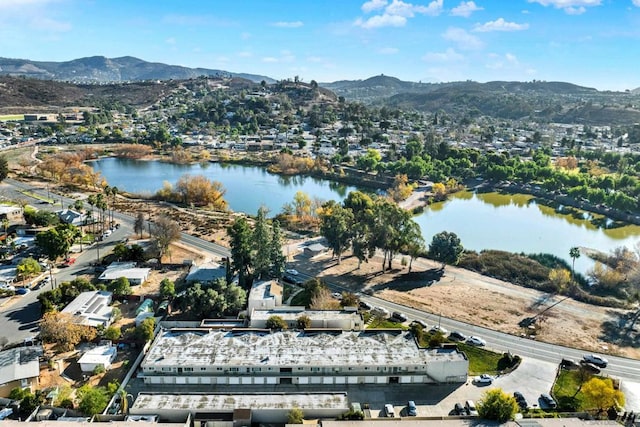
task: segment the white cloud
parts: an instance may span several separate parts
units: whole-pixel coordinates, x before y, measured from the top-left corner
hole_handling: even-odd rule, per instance
[[[36,6],[40,7],[49,3],[55,2],[57,0],[2,0],[0,3],[0,10],[10,9],[15,8],[20,8],[32,6]]]
[[[424,61],[433,62],[448,62],[459,61],[464,59],[463,55],[457,52],[453,48],[449,48],[443,52],[430,52],[424,55],[422,58]]]
[[[474,50],[483,48],[483,43],[475,36],[465,31],[464,29],[455,27],[449,27],[441,36],[446,40],[451,41],[457,44],[459,49],[466,50]]]
[[[484,8],[477,6],[474,1],[462,1],[460,4],[452,9],[450,15],[457,16],[468,17],[474,12],[479,11],[484,9]]]
[[[165,42],[166,43],[170,45],[175,45],[176,43],[176,39],[172,37],[170,37],[166,39]]]
[[[369,13],[375,10],[377,10],[381,9],[387,5],[388,4],[387,0],[371,0],[366,2],[361,6],[361,10],[365,13]]]
[[[313,63],[321,63],[324,61],[323,58],[315,56],[309,56],[308,58],[307,56],[307,61]]]
[[[506,31],[518,31],[525,30],[529,28],[529,23],[520,24],[506,21],[502,18],[498,18],[498,19],[494,21],[490,21],[483,24],[478,24],[474,27],[474,31],[479,32]]]
[[[385,0],[372,0],[363,4],[362,9],[367,12],[384,9],[381,14],[375,15],[367,19],[358,18],[354,21],[354,25],[369,29],[388,26],[399,27],[406,25],[408,18],[412,18],[419,14],[433,16],[439,15],[442,11],[444,0],[433,0],[426,6],[409,3],[399,0],[393,0],[390,4]]]
[[[637,7],[640,7],[640,0],[632,0],[633,5]]]
[[[290,63],[294,62],[296,58],[290,51],[286,50],[281,50],[279,56],[272,56],[264,57],[262,58],[262,62],[269,63]]]
[[[398,53],[399,50],[397,48],[391,47],[385,47],[380,49],[377,51],[381,54],[388,55],[392,55]]]
[[[298,28],[303,26],[305,24],[301,21],[278,21],[280,22],[275,22],[271,24],[273,26],[283,28]]]
[[[241,51],[237,53],[238,58],[239,57],[248,58],[253,56],[252,52],[248,51]]]
[[[406,17],[391,15],[384,14],[382,15],[377,15],[370,18],[365,21],[358,19],[355,21],[355,25],[367,29],[392,26],[393,27],[401,27],[405,25],[407,21]]]
[[[274,57],[263,57],[262,60],[263,62],[268,63],[277,63],[278,61],[278,59]]]
[[[601,0],[527,0],[531,3],[537,3],[545,7],[549,6],[553,6],[557,9],[561,9],[565,11],[565,13],[573,15],[577,15],[581,14],[585,12],[587,7],[592,7],[601,5]],[[639,0],[633,0],[635,2]]]

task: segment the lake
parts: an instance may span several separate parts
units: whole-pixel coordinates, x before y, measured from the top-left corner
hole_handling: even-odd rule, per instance
[[[282,176],[270,173],[261,167],[219,163],[175,164],[157,161],[149,161],[114,158],[105,158],[90,162],[94,170],[99,172],[107,181],[109,186],[115,186],[124,191],[144,195],[151,195],[160,190],[165,182],[175,185],[182,175],[202,175],[213,181],[221,182],[226,192],[224,197],[231,210],[255,215],[262,204],[268,208],[271,216],[280,212],[286,203],[292,203],[296,192],[303,191],[311,196],[323,200],[343,200],[349,192],[358,190],[357,187],[346,185],[328,180],[301,176]]]
[[[443,231],[456,232],[465,248],[476,250],[497,249],[512,252],[536,253],[541,252],[554,254],[570,262],[569,249],[575,246],[583,246],[606,252],[620,246],[632,248],[640,242],[640,226],[632,225],[616,228],[599,228],[590,220],[599,217],[585,212],[577,218],[571,215],[559,213],[554,209],[537,203],[531,195],[513,194],[459,192],[451,196],[449,200],[428,206],[423,213],[414,218],[421,226],[426,244],[430,242],[434,234]],[[323,200],[343,200],[349,192],[358,188],[322,179],[298,176],[284,177],[267,172],[264,168],[259,167],[213,163],[182,165],[161,162],[106,158],[92,162],[93,169],[100,172],[110,185],[131,193],[152,194],[161,188],[165,180],[174,185],[183,174],[204,175],[209,179],[221,182],[226,190],[225,198],[232,210],[255,214],[261,205],[268,206],[271,216],[281,211],[284,204],[291,203],[296,192],[301,191]],[[576,260],[576,271],[585,272],[594,265],[585,255]]]

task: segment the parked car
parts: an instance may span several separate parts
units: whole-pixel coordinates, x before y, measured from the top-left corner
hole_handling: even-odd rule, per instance
[[[540,395],[540,400],[542,404],[541,406],[554,409],[558,407],[556,402],[551,395],[547,393],[544,393]]]
[[[417,416],[417,409],[416,405],[414,401],[408,401],[407,408],[407,414],[410,416]]]
[[[528,407],[528,403],[526,399],[522,393],[518,391],[515,391],[513,395],[516,401],[521,409],[526,410]]]
[[[27,288],[22,287],[15,289],[15,293],[18,295],[25,295],[31,292],[31,290]]]
[[[467,400],[465,403],[465,407],[467,415],[474,416],[478,416],[478,412],[474,402],[473,400]]]
[[[284,271],[286,272],[285,273],[295,276],[296,276],[300,273],[295,269],[288,269]]]
[[[333,292],[332,295],[333,298],[340,300],[342,300],[343,297],[341,293],[337,292]]]
[[[608,364],[608,360],[605,358],[601,356],[594,354],[583,355],[583,360],[589,363],[591,363],[601,368],[606,368]]]
[[[494,379],[493,377],[487,374],[483,374],[474,378],[473,383],[477,385],[491,385]]]
[[[486,345],[486,341],[483,339],[479,337],[474,336],[470,336],[466,341],[467,344],[475,346],[484,346]]]
[[[456,341],[464,341],[468,338],[465,335],[457,331],[450,332],[449,339]]]
[[[423,329],[427,329],[428,325],[423,321],[418,319],[411,321],[411,325],[415,324],[420,325]]]
[[[371,310],[372,306],[368,303],[364,301],[359,301],[359,307],[364,310]]]
[[[467,414],[465,408],[459,403],[455,403],[453,411],[455,415],[465,415]]]
[[[568,370],[576,369],[580,366],[573,359],[563,358],[560,363],[561,368]]]
[[[389,311],[382,307],[375,307],[370,311],[376,316],[385,317],[385,318],[389,316]]]
[[[406,316],[402,313],[397,311],[394,311],[392,314],[391,318],[395,320],[397,320],[401,322],[405,322],[408,320]]]
[[[439,325],[434,325],[430,330],[431,333],[438,333],[447,334],[448,331],[443,327]]]
[[[586,371],[591,373],[593,374],[597,374],[601,373],[601,369],[599,367],[592,363],[582,360],[580,364]]]
[[[386,417],[395,417],[395,413],[393,405],[389,404],[385,404],[384,409]]]
[[[301,285],[303,282],[299,279],[290,275],[284,275],[282,279],[283,282],[292,284],[297,285]]]

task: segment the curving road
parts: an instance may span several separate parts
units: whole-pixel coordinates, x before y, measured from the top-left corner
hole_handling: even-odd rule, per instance
[[[569,358],[579,361],[586,352],[579,350],[541,342],[492,330],[443,317],[371,296],[362,296],[361,299],[375,306],[383,307],[390,311],[399,311],[405,314],[411,319],[419,319],[424,321],[430,326],[439,324],[450,331],[457,330],[466,335],[474,335],[479,336],[486,340],[488,347],[497,351],[505,352],[509,351],[527,358],[548,362],[559,363],[562,358]],[[640,383],[640,361],[632,359],[606,355],[610,365],[603,370],[604,374]],[[34,325],[31,315],[26,326],[20,324],[20,317],[17,313],[22,306],[32,311],[36,295],[32,293],[27,295],[21,300],[22,304],[14,304],[11,310],[1,309],[0,328],[7,322],[16,322],[17,327],[27,330],[31,333]],[[186,244],[213,253],[222,257],[230,256],[229,250],[223,246],[183,233],[180,240]],[[134,217],[114,211],[114,217],[123,224],[119,233],[115,234],[107,240],[115,242],[120,234],[133,229]],[[44,197],[48,196],[46,188],[35,188],[31,186],[8,178],[5,183],[19,189],[26,189]],[[73,269],[61,274],[69,274],[89,263],[92,256],[84,254],[78,257],[78,264]],[[72,204],[74,200],[63,196],[55,195],[67,206]],[[338,291],[347,290],[334,283],[327,283],[331,288]],[[311,277],[301,272],[301,277],[305,279]]]

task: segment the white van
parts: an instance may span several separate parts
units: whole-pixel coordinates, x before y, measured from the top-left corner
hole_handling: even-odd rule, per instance
[[[465,403],[465,408],[469,416],[478,416],[478,412],[474,402],[471,400],[467,400]]]
[[[395,417],[395,413],[393,405],[389,404],[385,404],[384,408],[386,417]]]

